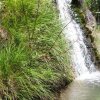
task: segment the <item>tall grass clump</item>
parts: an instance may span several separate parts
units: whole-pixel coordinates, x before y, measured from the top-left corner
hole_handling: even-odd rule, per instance
[[[72,71],[70,67],[69,59],[68,54],[69,56],[67,45],[66,45],[62,35],[61,34],[61,30],[60,25],[58,19],[57,12],[55,7],[51,0],[0,0],[1,4],[0,15],[0,47],[0,99],[5,100],[54,100],[55,98],[54,93],[58,91],[65,85],[71,82],[73,78]]]

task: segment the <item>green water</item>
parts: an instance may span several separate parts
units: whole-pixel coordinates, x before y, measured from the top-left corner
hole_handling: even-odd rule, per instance
[[[83,81],[79,80],[75,81],[69,85],[66,89],[67,90],[62,91],[61,95],[61,99],[59,100],[100,100],[100,81],[97,79],[93,80],[94,81],[88,80],[90,81],[86,80]]]

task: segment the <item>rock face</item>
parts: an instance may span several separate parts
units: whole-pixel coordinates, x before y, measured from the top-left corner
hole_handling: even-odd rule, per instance
[[[86,9],[85,14],[86,23],[86,27],[91,31],[93,31],[95,29],[96,25],[96,20],[92,13],[89,9]]]
[[[86,0],[72,0],[72,4],[76,6],[77,7],[83,7],[81,9],[85,17],[86,21],[86,26],[91,32],[95,29],[96,25],[96,20],[92,13],[85,4],[85,7],[84,5],[84,1]]]
[[[94,37],[92,35],[92,31],[95,29],[96,25],[96,20],[92,13],[87,6],[88,5],[84,5],[84,1],[86,0],[72,0],[72,4],[74,5],[74,9],[79,9],[77,10],[76,10],[78,14],[78,16],[81,20],[85,20],[82,22],[83,21],[78,22],[81,24],[79,25],[82,25],[83,32],[86,33],[84,35],[85,39],[84,40],[88,49],[89,53],[91,57],[91,61],[94,62],[94,63],[97,67],[99,65],[100,67],[99,61],[100,63],[100,57],[98,57],[97,50],[94,43]],[[77,5],[81,4],[80,5],[80,6]]]

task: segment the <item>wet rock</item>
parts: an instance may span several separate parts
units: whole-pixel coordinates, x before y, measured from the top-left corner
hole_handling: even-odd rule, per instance
[[[85,14],[86,23],[86,27],[92,32],[96,27],[96,20],[92,13],[89,9],[86,9]]]

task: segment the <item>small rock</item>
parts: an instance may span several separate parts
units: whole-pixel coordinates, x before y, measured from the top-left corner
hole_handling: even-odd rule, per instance
[[[2,28],[0,28],[0,39],[5,40],[7,40],[8,36],[8,34],[6,30]]]

